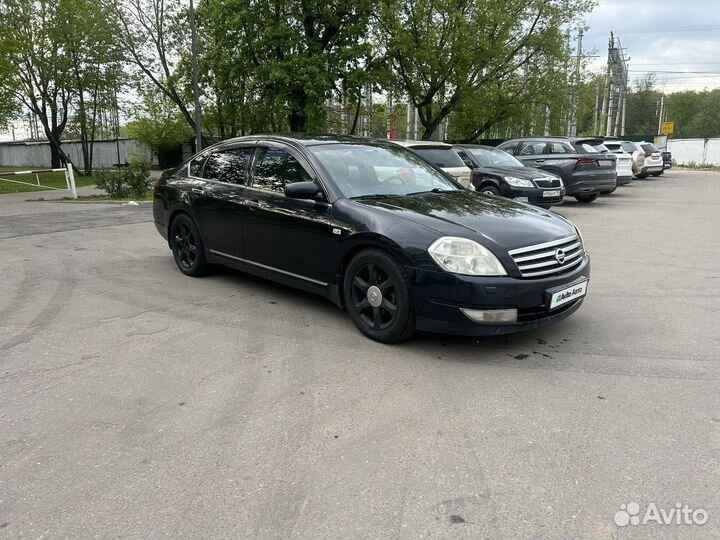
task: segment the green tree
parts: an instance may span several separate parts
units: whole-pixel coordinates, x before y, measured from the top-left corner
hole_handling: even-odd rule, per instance
[[[527,88],[540,88],[539,77],[552,77],[555,66],[565,61],[566,52],[560,28],[573,23],[594,4],[591,0],[510,0],[503,2],[483,0],[383,0],[380,9],[378,41],[385,45],[388,58],[404,91],[418,110],[419,117],[424,129],[423,138],[432,138],[441,122],[453,112],[459,110],[467,100],[462,116],[473,110],[469,104],[488,103],[487,109],[476,116],[477,121],[487,118],[486,111],[499,112],[493,122],[504,120],[520,101],[528,99]],[[459,129],[467,139],[476,136],[466,126]],[[544,75],[536,75],[539,68]]]
[[[58,17],[63,23],[54,28],[56,39],[61,44],[68,57],[69,76],[72,83],[75,98],[73,103],[80,136],[85,174],[92,175],[93,149],[101,107],[109,105],[112,101],[119,85],[119,73],[120,51],[113,30],[116,25],[113,12],[104,4],[91,0],[60,0],[58,6]]]
[[[231,103],[226,94],[226,88],[242,88],[240,96],[251,111],[253,121],[246,122],[250,131],[260,127],[301,132],[322,129],[325,124],[325,102],[333,91],[338,93],[339,85],[351,80],[355,74],[367,69],[358,59],[372,57],[372,48],[367,38],[368,26],[372,10],[372,0],[227,0],[206,3],[198,14],[207,22],[204,27],[209,36],[206,57],[212,66],[207,70],[215,74],[224,73],[218,86],[222,103]]]
[[[70,76],[69,59],[60,37],[64,22],[59,15],[56,2],[49,0],[3,0],[0,4],[0,18],[2,25],[0,36],[0,72],[6,73],[7,77],[0,80],[0,94],[6,93],[29,109],[38,118],[50,143],[52,167],[60,167],[60,160],[69,161],[61,146],[60,139],[67,123],[74,89]]]
[[[185,3],[178,0],[104,0],[118,22],[115,29],[115,36],[125,54],[125,61],[136,68],[139,74],[151,83],[175,105],[194,133],[195,129],[195,121],[189,105],[192,101],[191,86],[182,77],[183,71],[178,69],[190,48],[188,14]],[[231,50],[226,50],[226,54],[231,54]]]
[[[151,84],[146,83],[137,90],[142,98],[141,103],[133,110],[135,119],[125,125],[124,130],[126,135],[146,144],[156,155],[163,151],[172,149],[192,138],[194,133],[177,109],[174,103],[163,93]]]
[[[659,104],[662,96],[661,92],[655,89],[655,74],[649,74],[637,81],[632,91],[627,94],[626,133],[629,135],[640,136],[644,135],[648,136],[657,133],[658,123]]]
[[[706,138],[720,136],[720,89],[700,91],[687,91],[672,93],[666,97],[666,118],[675,123],[673,138]]]

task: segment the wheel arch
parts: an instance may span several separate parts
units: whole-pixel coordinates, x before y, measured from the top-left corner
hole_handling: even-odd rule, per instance
[[[335,281],[332,285],[331,300],[340,307],[344,308],[345,304],[343,286],[345,275],[350,262],[357,254],[363,251],[372,249],[384,252],[394,258],[402,265],[407,266],[411,264],[409,259],[400,246],[386,237],[375,233],[364,233],[353,239],[353,242],[347,245],[340,258],[340,263],[337,272]]]

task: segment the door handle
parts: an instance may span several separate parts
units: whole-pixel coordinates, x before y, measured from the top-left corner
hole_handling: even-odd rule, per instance
[[[260,202],[256,199],[245,199],[243,202],[244,205],[250,207],[255,208],[260,207]]]
[[[535,162],[538,163],[542,163],[546,160],[542,159],[536,159]]]
[[[203,194],[204,192],[205,191],[201,188],[197,187],[194,187],[190,189],[194,193],[199,194]]]

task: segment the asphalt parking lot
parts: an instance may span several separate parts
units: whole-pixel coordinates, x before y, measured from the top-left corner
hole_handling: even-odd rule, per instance
[[[570,200],[556,210],[579,225],[594,263],[589,295],[582,309],[561,324],[522,335],[482,339],[421,335],[399,346],[384,346],[362,337],[345,314],[323,299],[228,270],[198,280],[182,276],[152,223],[150,206],[29,202],[17,196],[0,198],[0,538],[34,538],[477,539],[717,539],[720,535],[720,174],[672,170],[659,178],[639,180],[587,206]],[[614,515],[630,502],[670,511],[678,503],[708,512],[706,524],[615,525]]]

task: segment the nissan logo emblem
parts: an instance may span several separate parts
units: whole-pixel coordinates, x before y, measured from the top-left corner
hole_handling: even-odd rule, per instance
[[[565,252],[561,249],[557,249],[555,253],[555,257],[559,264],[561,264],[561,265],[565,262],[566,256]]]

